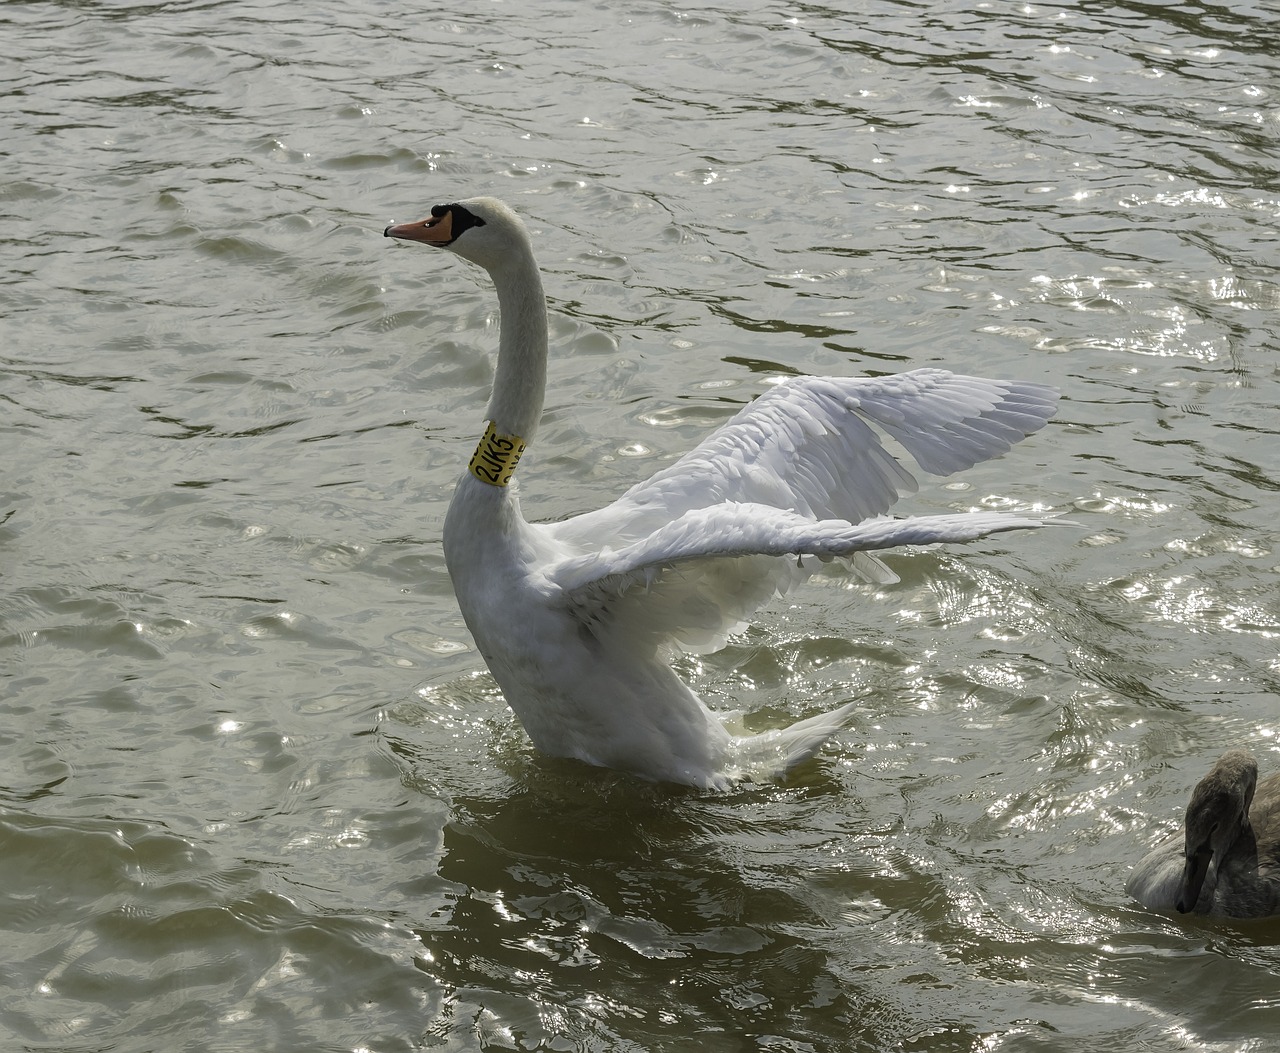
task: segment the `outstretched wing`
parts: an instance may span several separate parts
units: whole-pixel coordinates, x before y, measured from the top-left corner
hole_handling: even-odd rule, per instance
[[[896,546],[964,542],[1001,531],[1040,527],[1042,518],[982,511],[897,519],[879,515],[856,525],[840,520],[817,520],[759,505],[727,504],[691,511],[632,545],[564,559],[546,571],[564,606],[576,610],[586,624],[606,620],[636,647],[644,641],[657,648],[669,642],[694,651],[714,649],[760,605],[806,575],[805,555],[823,561]]]
[[[900,495],[917,490],[916,479],[884,445],[872,422],[899,442],[923,470],[946,475],[1001,454],[1045,424],[1055,409],[1058,393],[1043,385],[969,377],[929,368],[878,378],[792,378],[770,389],[687,454],[603,508],[541,528],[579,554],[549,568],[549,575],[572,606],[595,624],[693,650],[714,649],[776,593],[787,591],[810,572],[793,556],[844,557],[875,581],[897,580],[869,551],[896,545],[970,539],[995,530],[1037,525],[1038,521],[977,514],[879,521]]]
[[[853,523],[885,513],[900,496],[919,488],[914,476],[886,449],[870,421],[900,443],[925,472],[947,475],[1007,452],[1015,443],[1043,427],[1055,410],[1058,393],[1045,385],[967,377],[932,367],[878,378],[793,377],[771,388],[683,457],[632,488],[608,506],[549,526],[557,539],[586,546],[639,540],[690,510],[727,502],[763,505],[817,519],[840,519]]]

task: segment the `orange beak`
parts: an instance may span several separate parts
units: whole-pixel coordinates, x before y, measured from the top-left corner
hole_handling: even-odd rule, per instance
[[[440,246],[448,245],[453,239],[451,234],[452,220],[452,212],[447,210],[439,217],[432,216],[419,221],[390,225],[384,229],[384,236],[404,240]]]

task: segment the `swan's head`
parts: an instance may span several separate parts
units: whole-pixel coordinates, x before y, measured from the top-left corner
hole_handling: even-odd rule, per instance
[[[383,236],[450,249],[457,254],[490,270],[500,266],[518,250],[528,247],[529,241],[524,225],[514,211],[496,198],[480,197],[463,201],[432,206],[428,217],[422,220],[387,226]]]
[[[1194,909],[1207,880],[1216,881],[1216,868],[1249,823],[1249,811],[1256,787],[1257,765],[1251,754],[1243,750],[1232,750],[1223,755],[1212,770],[1195,787],[1185,816],[1185,861],[1182,881],[1176,905],[1179,912],[1186,913]]]

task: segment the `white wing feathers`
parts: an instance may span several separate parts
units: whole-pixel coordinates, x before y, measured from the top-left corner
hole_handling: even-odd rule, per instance
[[[972,512],[896,519],[882,515],[855,525],[841,520],[818,521],[758,505],[738,504],[693,510],[641,541],[616,551],[610,549],[560,561],[547,576],[564,594],[565,604],[581,603],[591,593],[620,595],[633,585],[653,586],[666,570],[693,561],[757,556],[813,556],[824,561],[864,551],[908,545],[967,542],[995,532],[1042,526],[1041,518],[1003,513]]]
[[[937,369],[922,369],[881,378],[794,378],[771,388],[683,457],[601,509],[542,528],[576,552],[546,568],[548,583],[599,630],[615,629],[629,635],[700,651],[716,647],[776,592],[785,592],[809,573],[795,557],[847,558],[876,581],[897,580],[867,551],[903,545],[966,541],[997,531],[1038,526],[1038,519],[989,513],[965,513],[894,520],[883,515],[900,495],[917,490],[916,480],[882,444],[869,419],[898,441],[925,471],[948,475],[1000,454],[1045,424],[1055,409],[1057,392],[1040,385],[972,378]]]
[[[636,648],[646,636],[655,648],[670,642],[694,652],[719,649],[731,633],[746,626],[752,613],[771,598],[807,577],[813,568],[803,565],[805,555],[824,561],[897,546],[965,542],[996,532],[1042,526],[1041,518],[981,512],[907,518],[875,517],[857,525],[839,520],[818,521],[761,506],[743,504],[693,510],[636,544],[560,561],[547,575],[558,590],[561,602],[598,625],[605,614]],[[886,580],[873,570],[874,580]]]
[[[949,475],[1006,452],[1015,444],[1042,427],[1057,408],[1058,392],[1046,386],[1026,383],[993,381],[956,375],[941,370],[924,369],[889,377],[867,390],[852,390],[844,405],[871,419],[905,447],[923,470],[939,475]]]
[[[627,491],[611,505],[553,525],[554,536],[571,543],[597,546],[602,539],[637,540],[689,510],[725,502],[764,504],[819,519],[841,519],[855,523],[886,512],[901,495],[918,490],[916,480],[885,447],[863,417],[876,423],[907,449],[925,471],[947,475],[1007,452],[1013,444],[1042,427],[1052,415],[1058,395],[1043,385],[977,379],[930,368],[878,378],[795,377],[771,388],[679,460]]]

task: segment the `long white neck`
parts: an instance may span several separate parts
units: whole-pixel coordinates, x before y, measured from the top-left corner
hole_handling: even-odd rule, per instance
[[[519,436],[527,443],[531,442],[539,424],[544,401],[548,339],[546,304],[539,271],[530,246],[525,242],[490,271],[498,298],[500,314],[500,337],[494,384],[486,415],[500,434]]]

